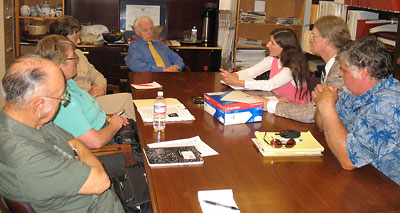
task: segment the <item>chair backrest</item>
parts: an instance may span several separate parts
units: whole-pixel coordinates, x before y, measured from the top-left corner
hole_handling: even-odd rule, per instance
[[[11,212],[20,213],[35,213],[35,212],[31,205],[28,203],[16,201],[11,200],[4,197],[3,198],[8,208]]]
[[[0,213],[10,213],[10,212],[4,201],[2,196],[0,194]]]

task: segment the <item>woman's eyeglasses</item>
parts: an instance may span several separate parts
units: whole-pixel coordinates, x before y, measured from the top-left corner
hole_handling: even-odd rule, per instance
[[[74,57],[67,58],[66,60],[71,60],[77,62],[79,62],[79,58],[76,54]]]
[[[274,148],[282,148],[280,147],[285,146],[285,148],[291,148],[295,146],[296,145],[296,141],[292,138],[289,139],[285,142],[283,142],[278,139],[271,137],[271,140],[268,140],[267,137],[267,132],[265,132],[263,139],[267,144]]]
[[[60,103],[65,107],[69,104],[70,100],[70,94],[65,86],[63,94],[63,98],[60,98],[48,96],[44,96],[44,98],[48,98],[61,100],[60,101]]]

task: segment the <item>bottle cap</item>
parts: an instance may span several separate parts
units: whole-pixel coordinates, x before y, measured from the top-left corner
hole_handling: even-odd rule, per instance
[[[158,91],[157,94],[159,96],[163,96],[163,91]]]

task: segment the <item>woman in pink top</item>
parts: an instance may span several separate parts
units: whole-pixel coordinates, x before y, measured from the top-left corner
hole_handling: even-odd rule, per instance
[[[310,96],[307,85],[309,74],[308,62],[300,47],[295,33],[290,28],[278,28],[271,32],[270,39],[267,45],[269,51],[269,55],[261,61],[252,67],[238,72],[232,73],[222,69],[220,69],[224,82],[230,85],[235,86],[243,87],[247,89],[268,91],[272,91],[279,96],[293,103],[304,104],[310,101]],[[269,80],[253,80],[254,78],[270,70],[270,76]]]

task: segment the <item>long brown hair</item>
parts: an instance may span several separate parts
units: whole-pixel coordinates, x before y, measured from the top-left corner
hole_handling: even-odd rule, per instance
[[[280,58],[283,67],[288,67],[291,71],[296,87],[296,95],[303,99],[308,92],[302,89],[307,85],[309,80],[310,70],[309,72],[308,62],[305,56],[302,51],[297,39],[297,37],[293,30],[289,28],[277,28],[271,32],[271,36],[273,36],[277,44],[283,49]]]

